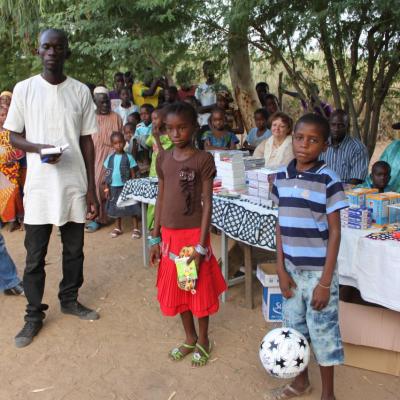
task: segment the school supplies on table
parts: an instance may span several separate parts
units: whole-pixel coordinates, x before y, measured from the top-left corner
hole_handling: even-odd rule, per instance
[[[353,188],[355,189],[345,191],[350,206],[361,207],[365,207],[366,205],[366,196],[372,194],[378,194],[379,190],[374,188]]]
[[[340,211],[341,222],[341,226],[343,227],[355,229],[367,229],[371,227],[372,221],[372,210],[370,209],[352,206],[352,207],[347,208]]]
[[[382,225],[390,223],[395,223],[398,216],[398,214],[392,211],[391,214],[389,206],[396,204],[400,201],[400,194],[395,192],[387,192],[385,193],[366,195],[366,206],[372,209],[372,216],[373,222],[379,225]]]
[[[400,241],[400,225],[394,224],[395,225],[390,225],[383,227],[380,231],[376,232],[373,232],[365,237],[371,239],[376,240],[382,240],[384,241],[389,240],[393,240]]]

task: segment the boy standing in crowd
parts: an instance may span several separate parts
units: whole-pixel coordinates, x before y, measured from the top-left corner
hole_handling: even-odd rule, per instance
[[[342,364],[344,359],[338,319],[339,285],[336,265],[341,233],[339,210],[348,206],[340,180],[334,172],[328,168],[323,161],[318,161],[319,155],[326,149],[329,136],[329,123],[324,117],[314,114],[306,114],[297,121],[293,136],[293,149],[295,158],[283,172],[278,173],[272,192],[274,202],[279,206],[279,222],[277,226],[277,269],[280,286],[284,298],[283,307],[283,325],[300,331],[311,342],[320,370],[322,385],[321,400],[334,400],[334,365]],[[270,397],[275,400],[295,397],[309,393],[311,389],[307,368],[290,384],[273,391]]]

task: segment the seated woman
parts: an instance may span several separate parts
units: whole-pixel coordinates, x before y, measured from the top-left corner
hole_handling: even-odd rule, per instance
[[[236,149],[236,146],[239,141],[235,134],[229,131],[226,126],[226,116],[224,110],[218,108],[212,109],[211,115],[209,119],[209,124],[212,130],[206,131],[203,135],[202,139],[204,142],[204,146],[205,150],[231,150]]]
[[[267,128],[268,118],[268,113],[265,108],[260,108],[255,111],[254,116],[256,126],[250,130],[243,145],[243,148],[252,152],[254,151],[259,144],[263,141],[267,139],[272,135],[271,131]]]
[[[294,157],[292,146],[292,137],[291,135],[293,127],[293,120],[286,114],[282,112],[275,112],[270,118],[272,136],[260,143],[255,150],[253,156],[259,158],[265,157],[265,167],[270,168],[274,168],[287,165]]]
[[[383,161],[378,161],[373,164],[370,175],[365,182],[357,186],[357,188],[374,188],[379,189],[379,193],[395,191],[393,187],[389,184],[391,177],[391,167],[387,162]]]

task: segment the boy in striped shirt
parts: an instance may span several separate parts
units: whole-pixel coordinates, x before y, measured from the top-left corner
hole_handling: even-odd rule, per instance
[[[315,114],[306,114],[297,121],[293,135],[293,150],[295,157],[283,172],[278,173],[272,192],[274,202],[279,206],[279,222],[277,226],[277,264],[280,287],[284,298],[283,307],[283,318],[284,326],[291,327],[302,333],[311,343],[320,368],[322,384],[321,400],[334,400],[334,366],[343,363],[343,352],[338,321],[339,284],[336,264],[341,234],[339,210],[348,206],[340,178],[321,161],[318,161],[319,155],[326,150],[329,136],[329,122],[324,118]],[[311,389],[307,369],[290,384],[276,390],[272,394],[272,399],[288,399],[309,393]]]

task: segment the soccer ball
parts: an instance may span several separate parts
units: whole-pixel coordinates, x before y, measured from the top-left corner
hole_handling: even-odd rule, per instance
[[[291,328],[286,328],[282,327],[270,331],[262,340],[259,351],[259,356],[264,367],[269,374],[275,377],[285,379],[293,378],[305,370],[309,362],[310,354],[310,349],[307,339],[299,332]]]

